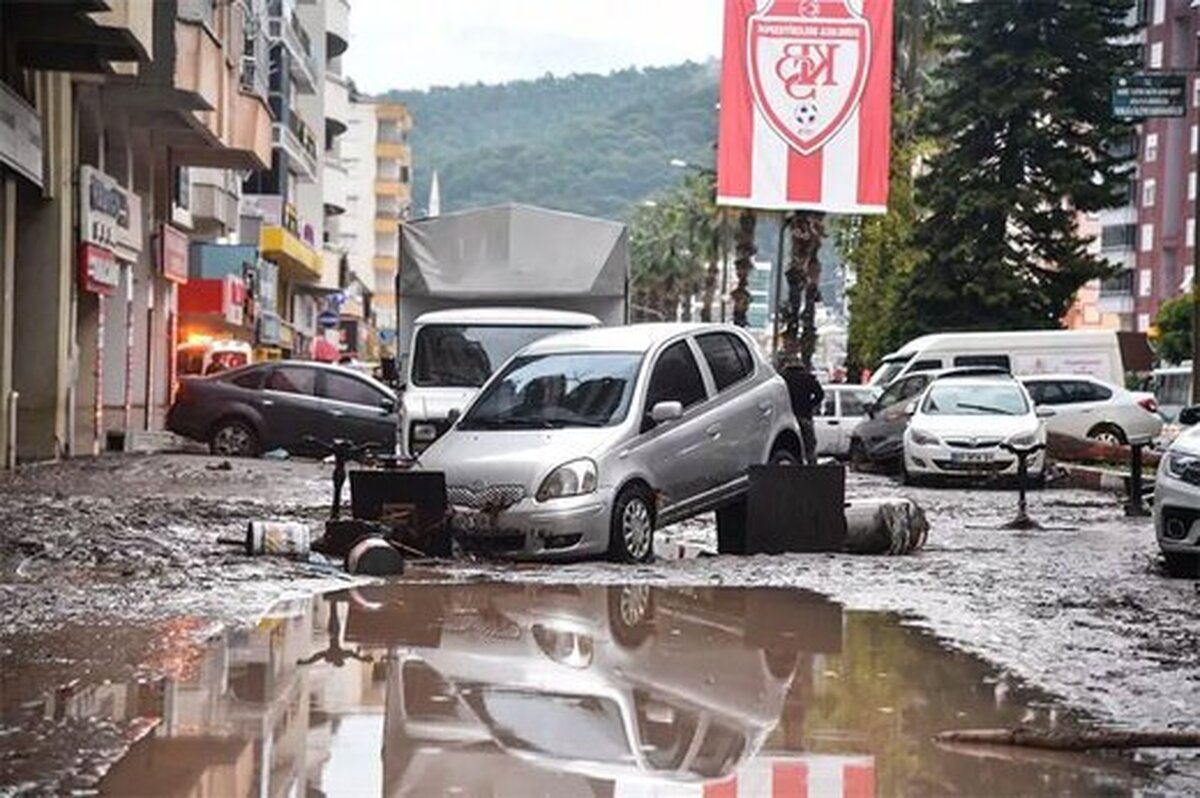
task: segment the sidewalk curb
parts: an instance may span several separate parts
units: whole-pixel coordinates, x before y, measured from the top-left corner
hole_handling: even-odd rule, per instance
[[[1131,476],[1126,471],[1103,467],[1064,463],[1059,463],[1056,468],[1062,476],[1054,480],[1054,487],[1066,487],[1087,490],[1128,494]],[[1154,484],[1154,473],[1143,474],[1143,490],[1152,489]]]

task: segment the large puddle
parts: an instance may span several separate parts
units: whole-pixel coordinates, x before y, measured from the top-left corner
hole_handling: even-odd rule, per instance
[[[943,729],[1028,725],[1063,728],[1079,722],[1070,712],[888,616],[848,611],[816,595],[782,589],[407,583],[368,587],[283,603],[253,628],[225,633],[200,646],[188,643],[186,622],[131,638],[114,629],[64,636],[84,651],[57,651],[51,641],[6,642],[0,736],[0,791],[171,796],[705,796],[787,796],[1129,794],[1150,785],[1153,775],[1130,758],[938,747],[931,738]],[[57,671],[80,675],[80,665],[120,649],[134,669],[114,680],[102,668],[33,695]],[[105,752],[121,750],[134,742],[104,776]]]

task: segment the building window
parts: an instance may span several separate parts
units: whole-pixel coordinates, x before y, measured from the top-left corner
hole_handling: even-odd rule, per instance
[[[1164,47],[1162,42],[1155,42],[1150,45],[1149,54],[1149,64],[1151,69],[1158,69],[1162,68]]]
[[[1155,206],[1156,194],[1156,180],[1148,177],[1142,184],[1141,200],[1143,208],[1152,208]]]
[[[1136,224],[1120,224],[1118,225],[1107,225],[1101,228],[1101,250],[1112,250],[1133,249],[1136,239]]]
[[[1157,161],[1158,137],[1157,133],[1148,133],[1145,138],[1145,146],[1144,153],[1145,161],[1149,163],[1153,163]]]
[[[1145,253],[1152,251],[1154,242],[1154,225],[1151,223],[1146,223],[1141,226],[1139,241],[1139,251]]]
[[[1152,9],[1152,24],[1157,25],[1161,25],[1165,20],[1165,10],[1166,0],[1152,0],[1153,4]]]
[[[1150,324],[1150,317],[1148,313],[1139,313],[1137,319],[1137,332],[1145,332],[1149,330]]]
[[[407,166],[402,166],[400,169],[400,182],[405,183],[410,183],[410,168]]]
[[[1138,288],[1140,297],[1150,297],[1152,289],[1152,271],[1149,269],[1143,269],[1139,271]]]
[[[1198,135],[1199,132],[1196,124],[1192,124],[1190,128],[1190,152],[1193,156],[1197,153]]]
[[[1195,200],[1197,183],[1197,175],[1195,171],[1189,172],[1188,183],[1188,200]]]
[[[1195,244],[1195,218],[1188,218],[1186,226],[1186,247],[1193,248]]]

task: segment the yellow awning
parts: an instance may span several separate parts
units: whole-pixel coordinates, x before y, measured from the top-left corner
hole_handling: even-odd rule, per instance
[[[322,276],[321,254],[297,237],[289,230],[281,226],[264,226],[260,233],[260,249],[263,257],[277,264],[285,271],[289,269],[300,276],[317,280]]]

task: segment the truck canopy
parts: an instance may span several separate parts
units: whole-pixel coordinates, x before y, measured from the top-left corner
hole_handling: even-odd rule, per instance
[[[506,204],[413,221],[402,225],[398,288],[401,334],[422,313],[445,308],[497,306],[541,307],[590,313],[606,324],[625,323],[629,261],[628,234],[624,224],[520,204]]]

